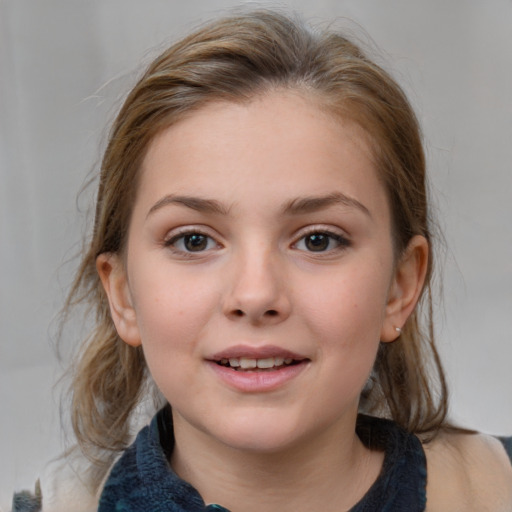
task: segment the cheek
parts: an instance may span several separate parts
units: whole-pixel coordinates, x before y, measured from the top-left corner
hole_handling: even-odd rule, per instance
[[[138,295],[139,299],[136,304],[136,314],[145,358],[151,375],[159,389],[170,403],[179,404],[184,389],[199,391],[195,377],[199,369],[195,367],[200,359],[200,342],[208,328],[212,313],[219,303],[215,293],[211,286],[203,286],[191,279],[176,275],[169,279],[147,279],[144,283],[144,295]]]
[[[388,282],[377,273],[362,272],[358,269],[353,269],[349,275],[331,275],[311,286],[308,301],[303,303],[303,308],[309,312],[305,316],[319,328],[326,329],[332,337],[341,336],[344,340],[355,337],[360,338],[374,335],[378,337],[383,320],[387,299]]]
[[[370,267],[365,267],[366,272],[353,268],[347,274],[341,273],[316,282],[317,286],[313,287],[308,301],[302,305],[303,317],[308,323],[308,328],[319,341],[318,346],[320,357],[331,370],[328,375],[334,375],[333,386],[343,386],[352,387],[357,391],[364,385],[373,365],[380,342],[380,334],[385,315],[388,281],[382,277],[382,273],[369,271]]]
[[[174,359],[185,353],[190,353],[194,351],[213,313],[218,306],[218,294],[213,283],[200,278],[189,271],[179,272],[154,272],[154,266],[145,268],[144,272],[139,274],[132,284],[135,299],[134,304],[143,347],[148,358],[155,358],[158,363],[158,358],[170,353]]]

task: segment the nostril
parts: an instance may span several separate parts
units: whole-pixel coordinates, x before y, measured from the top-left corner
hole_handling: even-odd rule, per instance
[[[234,309],[234,315],[238,317],[240,317],[244,316],[244,312],[241,310],[240,309],[236,309],[235,311]]]
[[[265,315],[268,316],[273,317],[278,316],[278,312],[277,311],[272,309],[265,312]]]

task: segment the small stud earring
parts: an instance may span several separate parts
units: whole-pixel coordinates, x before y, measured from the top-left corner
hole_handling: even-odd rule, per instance
[[[402,330],[403,329],[399,327],[395,327],[395,331],[400,334],[401,334]]]

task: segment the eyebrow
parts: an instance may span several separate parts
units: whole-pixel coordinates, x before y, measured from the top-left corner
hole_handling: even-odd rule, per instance
[[[283,213],[295,215],[311,213],[317,211],[336,205],[341,205],[359,210],[371,218],[373,217],[367,207],[357,200],[340,192],[336,192],[325,196],[315,196],[299,198],[294,199],[287,203],[283,209]]]
[[[166,206],[175,204],[184,206],[193,210],[203,213],[226,215],[229,213],[229,209],[216,200],[202,198],[198,197],[178,195],[172,195],[172,194],[164,197],[155,203],[148,212],[147,217],[149,216],[158,210]]]
[[[297,215],[311,213],[328,208],[332,206],[339,205],[355,208],[372,218],[371,214],[367,207],[354,198],[340,192],[336,192],[331,194],[323,196],[313,196],[296,198],[286,203],[282,210],[283,214],[290,215]],[[215,200],[191,196],[177,195],[169,194],[157,201],[149,210],[147,216],[148,217],[156,211],[166,206],[175,204],[183,206],[202,213],[225,215],[229,214],[229,209],[219,202]]]

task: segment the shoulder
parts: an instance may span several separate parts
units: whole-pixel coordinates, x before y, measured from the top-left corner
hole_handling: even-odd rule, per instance
[[[76,453],[72,453],[50,462],[45,468],[36,484],[35,493],[26,491],[15,494],[13,500],[13,512],[70,512],[96,512],[98,505],[98,496],[92,489],[86,478],[90,471],[91,463],[84,457]]]
[[[510,512],[512,508],[512,464],[503,444],[498,439],[486,435],[443,432],[431,442],[423,445],[427,461],[428,476],[427,489],[427,512],[439,512],[449,510],[453,512],[461,511],[490,512]]]

